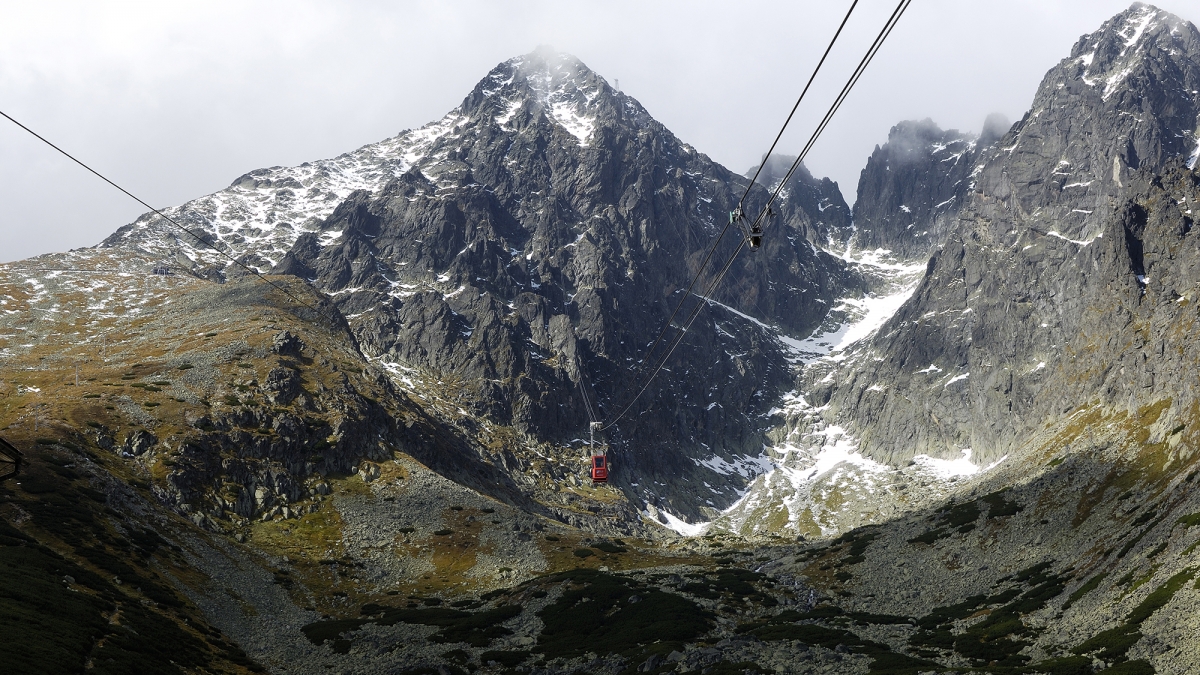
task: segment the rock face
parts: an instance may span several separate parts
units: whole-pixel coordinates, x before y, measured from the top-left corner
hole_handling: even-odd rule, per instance
[[[1069,56],[1045,76],[1031,110],[987,155],[944,248],[930,259],[927,274],[913,296],[860,354],[831,377],[830,412],[861,435],[863,451],[892,464],[920,454],[955,458],[969,448],[974,462],[990,463],[1004,456],[1033,429],[1083,401],[1134,402],[1173,390],[1188,390],[1186,370],[1158,364],[1171,358],[1170,329],[1156,316],[1184,305],[1169,305],[1200,282],[1188,260],[1191,219],[1188,190],[1170,194],[1180,205],[1168,206],[1148,187],[1157,183],[1186,186],[1189,156],[1194,151],[1200,103],[1200,35],[1193,25],[1149,6],[1137,4],[1078,41]],[[1171,179],[1153,177],[1171,166]]]
[[[946,239],[967,196],[974,187],[973,176],[980,158],[993,143],[1007,131],[1007,123],[1002,116],[992,115],[985,121],[983,133],[978,137],[953,130],[943,131],[930,119],[902,122],[891,129],[886,144],[875,148],[860,176],[854,210],[855,231],[852,242],[859,249],[886,249],[902,259],[924,259]]]
[[[816,246],[832,250],[843,250],[854,231],[850,208],[846,203],[837,183],[828,178],[816,179],[802,163],[780,193],[786,203],[803,205],[804,213],[811,214],[815,212],[821,214],[812,227],[804,228],[809,241]],[[755,166],[745,172],[745,176],[752,179],[758,174],[757,181],[772,191],[776,189],[795,160],[794,156],[776,154],[767,159],[761,171]]]
[[[116,235],[107,248],[46,256],[36,267],[92,270],[96,276],[44,274],[0,264],[0,343],[8,368],[0,385],[0,427],[30,451],[20,479],[0,485],[3,610],[66,607],[55,624],[9,621],[23,641],[74,667],[229,670],[256,666],[219,636],[223,630],[266,666],[298,672],[507,669],[553,672],[1198,672],[1196,551],[1200,544],[1200,398],[1197,394],[1200,259],[1197,109],[1198,31],[1191,25],[1139,3],[1082,40],[1038,91],[1037,106],[996,144],[977,140],[972,171],[946,159],[973,142],[925,123],[902,123],[872,159],[857,206],[874,229],[852,229],[834,185],[800,174],[768,229],[767,257],[742,258],[694,325],[660,381],[612,439],[625,494],[584,484],[561,460],[593,393],[603,415],[638,374],[636,362],[745,183],[683,145],[573,60],[541,53],[504,63],[446,120],[331,161],[251,173],[230,189],[174,211],[227,250],[294,276],[216,284],[188,276],[127,285],[128,273],[179,254],[196,277],[219,279],[228,272],[146,219]],[[662,541],[637,516],[669,519],[705,499],[715,506],[758,469],[749,450],[766,436],[778,464],[700,537]],[[779,340],[806,329],[821,304],[833,304],[820,330],[804,340]],[[909,262],[845,246],[869,235]],[[783,157],[764,167],[758,204],[789,162]],[[99,341],[100,354],[68,388],[64,378]],[[817,252],[814,245],[843,247],[845,262]],[[195,609],[167,587],[173,575]],[[22,651],[17,670],[37,670]]]
[[[558,446],[586,436],[589,417],[581,391],[595,401],[596,415],[609,422],[634,399],[661,357],[664,367],[606,437],[613,448],[619,486],[664,484],[646,500],[664,498],[673,510],[695,515],[698,503],[729,504],[746,478],[737,472],[715,473],[700,462],[717,457],[723,462],[760,455],[768,410],[792,381],[784,351],[761,322],[798,337],[818,326],[834,299],[862,284],[845,263],[812,245],[845,241],[850,231],[849,211],[835,184],[800,170],[775,205],[762,251],[745,251],[722,271],[742,239],[737,227],[730,228],[670,329],[664,326],[749,183],[674,137],[639,105],[571,56],[540,51],[499,64],[444,120],[328,162],[249,173],[225,191],[177,208],[170,214],[249,263],[304,278],[329,295],[348,318],[366,355],[413,372],[473,417]],[[214,256],[146,218],[112,236],[105,246],[132,246],[173,258]],[[774,173],[750,190],[743,208],[753,216],[765,202]],[[699,499],[681,478],[707,485]],[[676,351],[666,348],[690,325]],[[287,397],[285,381],[268,382]],[[655,354],[646,354],[662,330]]]
[[[939,247],[913,297],[874,338],[839,359],[807,368],[798,392],[820,409],[821,423],[837,428],[872,457],[892,465],[920,454],[956,459],[969,448],[974,462],[998,460],[1047,415],[1060,414],[1074,382],[1057,375],[1087,326],[1096,280],[1146,277],[1146,242],[1112,215],[1173,159],[1195,162],[1199,43],[1194,26],[1146,5],[1135,5],[1078,42],[1069,57],[1048,73],[1028,114],[992,144],[1004,124],[991,120],[978,140],[919,121],[900,123],[863,172],[853,226],[835,185],[800,171],[777,205],[762,252],[737,258],[707,300],[689,297],[676,317],[671,312],[747,184],[673,136],[636,103],[571,57],[540,51],[500,64],[444,119],[328,161],[251,172],[225,190],[168,211],[197,235],[252,265],[302,277],[329,295],[347,318],[364,353],[389,370],[398,384],[439,417],[458,417],[467,434],[501,434],[512,440],[494,459],[510,475],[533,480],[534,446],[554,447],[557,480],[583,452],[589,398],[599,419],[610,420],[639,398],[605,435],[618,469],[613,482],[635,501],[694,517],[702,506],[729,506],[746,480],[762,470],[761,452],[781,401],[794,387],[789,356],[776,337],[802,337],[819,325],[836,301],[872,290],[872,278],[815,246],[885,247],[910,262]],[[147,216],[105,241],[178,261],[199,276],[225,275],[220,258]],[[769,162],[744,205],[753,214],[789,162],[781,157]],[[736,234],[723,238],[695,289],[704,295],[738,242]],[[277,401],[292,393],[281,371],[267,383]],[[659,378],[640,389],[663,356]],[[689,326],[677,350],[663,349]],[[1129,396],[1105,383],[1105,397]]]

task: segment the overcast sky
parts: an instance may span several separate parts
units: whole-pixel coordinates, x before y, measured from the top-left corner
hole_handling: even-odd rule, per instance
[[[573,54],[641,103],[679,137],[734,170],[745,171],[765,151],[848,6],[845,1],[633,2],[275,2],[67,3],[0,0],[0,108],[158,207],[173,205],[220,189],[250,169],[330,157],[442,117],[497,63],[545,44]],[[1074,41],[1129,5],[1121,0],[916,0],[807,160],[813,174],[834,178],[851,203],[864,160],[899,120],[930,117],[943,127],[978,131],[987,114],[999,111],[1015,121],[1024,113],[1043,74],[1068,53]],[[0,118],[0,262],[94,244],[145,210]],[[894,0],[862,0],[782,147],[796,152],[892,8]],[[1200,18],[1195,0],[1172,0],[1156,4],[1194,22]]]

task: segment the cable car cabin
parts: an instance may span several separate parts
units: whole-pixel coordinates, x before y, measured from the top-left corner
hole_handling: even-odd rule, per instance
[[[605,455],[593,455],[592,458],[591,476],[593,483],[606,483],[608,477],[609,465]]]
[[[757,226],[750,230],[748,237],[748,242],[752,250],[753,249],[757,249],[761,247],[763,235],[762,228]]]

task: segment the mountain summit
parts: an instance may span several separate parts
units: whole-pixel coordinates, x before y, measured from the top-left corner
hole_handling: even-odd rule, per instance
[[[545,481],[571,473],[590,419],[580,391],[597,401],[594,413],[609,421],[655,372],[654,356],[646,354],[749,182],[676,138],[634,99],[618,91],[574,57],[544,48],[496,65],[454,110],[436,122],[330,160],[250,172],[227,189],[168,211],[203,238],[258,269],[301,276],[329,295],[350,321],[364,351],[411,382],[411,395],[430,401],[455,400],[442,411],[488,421],[536,444],[555,446]],[[763,251],[739,256],[711,298],[690,297],[663,344],[671,343],[696,302],[703,302],[702,315],[626,417],[608,435],[619,467],[615,482],[643,501],[696,517],[700,505],[727,506],[762,465],[761,450],[773,400],[790,387],[789,352],[778,336],[802,337],[821,323],[836,297],[863,284],[844,262],[817,247],[847,239],[851,214],[836,185],[802,170],[776,206]],[[216,256],[148,216],[114,234],[102,245],[132,247],[159,255],[201,275],[235,273]],[[725,237],[695,289],[707,288],[741,237],[737,230]],[[487,455],[483,461],[533,471],[525,441],[515,442],[506,459]],[[767,198],[766,188],[755,186],[745,204],[753,213]],[[704,489],[698,493],[679,478],[691,476]]]
[[[964,138],[927,141],[941,133],[930,122],[900,125],[864,169],[861,187],[875,188],[855,205],[860,227],[887,233],[888,219],[943,233],[914,292],[876,334],[852,347],[842,360],[817,362],[805,370],[800,390],[813,405],[789,414],[788,433],[821,445],[783,462],[788,469],[752,488],[736,519],[743,527],[756,528],[782,500],[792,513],[826,513],[828,488],[808,473],[846,452],[834,512],[876,521],[895,504],[914,501],[897,486],[925,479],[891,476],[892,467],[940,466],[945,476],[963,479],[992,469],[1031,480],[1043,470],[1046,435],[1070,426],[1081,410],[1133,411],[1174,399],[1167,419],[1186,417],[1192,357],[1171,325],[1190,322],[1184,298],[1199,281],[1190,270],[1192,218],[1186,180],[1175,173],[1191,162],[1200,115],[1200,34],[1193,25],[1148,5],[1136,4],[1081,40],[1043,80],[1030,111],[962,170],[957,155],[970,147]],[[922,138],[908,160],[931,177],[913,182],[891,141]],[[945,214],[925,212],[936,198],[960,203]],[[1164,185],[1176,186],[1178,207],[1159,202]],[[955,162],[936,162],[944,173],[924,168],[938,159],[934,146]],[[845,510],[846,495],[858,493],[862,506]],[[1125,440],[1089,440],[1116,451]],[[882,482],[893,484],[883,497],[875,488]],[[794,519],[801,531],[814,525]],[[862,520],[838,522],[842,529]]]
[[[1188,673],[1200,670],[1195,552],[1200,545],[1200,342],[1200,172],[1196,171],[1198,39],[1194,26],[1139,3],[1087,36],[1044,79],[1031,110],[1013,126],[992,118],[978,139],[923,120],[899,122],[863,168],[854,222],[835,184],[799,170],[767,224],[763,248],[734,259],[720,285],[713,266],[687,289],[748,183],[682,141],[576,59],[545,48],[500,64],[444,119],[330,160],[250,172],[225,190],[171,209],[199,238],[275,276],[265,285],[151,216],[140,219],[99,246],[0,267],[0,429],[25,455],[19,480],[0,482],[0,620],[17,643],[14,672],[197,672],[201,671],[637,673]],[[588,480],[589,421],[618,422],[599,435],[614,469],[608,485]],[[746,204],[753,212],[790,159],[773,157]],[[736,232],[715,247],[717,269],[740,242]],[[661,332],[678,350],[650,350]]]

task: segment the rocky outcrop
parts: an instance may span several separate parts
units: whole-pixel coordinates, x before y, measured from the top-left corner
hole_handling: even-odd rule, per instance
[[[140,456],[144,454],[158,443],[158,439],[154,435],[147,431],[139,429],[133,431],[127,436],[120,451],[127,456]]]
[[[922,260],[945,241],[955,221],[955,217],[974,186],[973,176],[980,160],[995,141],[1007,131],[1008,123],[1001,115],[991,115],[985,122],[982,134],[978,137],[953,130],[943,131],[930,119],[902,122],[891,129],[886,144],[876,147],[861,173],[854,208],[854,226],[853,245],[860,249],[885,249],[901,259]]]
[[[588,414],[580,389],[597,401],[597,414],[608,421],[634,397],[693,309],[703,313],[625,419],[608,436],[621,468],[615,482],[680,486],[682,476],[714,487],[704,498],[719,505],[733,499],[742,476],[713,474],[698,463],[713,454],[758,454],[770,404],[791,382],[781,347],[743,312],[794,335],[816,327],[835,297],[859,282],[843,263],[811,245],[846,239],[850,220],[836,185],[799,171],[768,227],[763,251],[741,253],[707,302],[691,297],[654,355],[646,354],[744,191],[746,182],[677,139],[638,105],[570,56],[538,52],[499,65],[454,112],[454,132],[431,144],[426,158],[376,192],[354,192],[313,232],[301,235],[274,270],[307,278],[335,299],[368,354],[456,383],[456,394],[473,416],[513,428],[539,441],[563,444],[586,434]],[[693,293],[706,293],[741,240],[735,227],[724,238]],[[673,510],[695,513],[696,495],[685,487],[662,487]],[[773,175],[752,189],[745,207],[753,214],[765,202]]]
[[[866,453],[893,464],[921,453],[956,459],[968,447],[975,462],[989,463],[1002,457],[1035,427],[1089,399],[1121,404],[1190,389],[1186,375],[1193,367],[1173,361],[1170,321],[1185,320],[1185,303],[1172,304],[1199,283],[1190,256],[1192,177],[1184,163],[1194,146],[1200,103],[1191,92],[1200,88],[1200,34],[1193,25],[1149,6],[1135,5],[1078,42],[1068,57],[1046,75],[1030,112],[1001,139],[981,170],[945,246],[929,262],[927,275],[913,296],[851,363],[833,373],[811,373],[815,391],[825,390],[836,418],[852,423]]]

